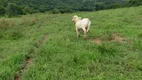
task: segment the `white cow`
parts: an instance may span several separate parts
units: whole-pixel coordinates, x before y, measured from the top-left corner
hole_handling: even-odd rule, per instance
[[[84,32],[84,38],[87,38],[87,33],[89,32],[90,28],[91,22],[88,18],[84,18],[82,19],[76,15],[74,15],[72,20],[75,22],[76,31],[77,35],[77,39],[80,35],[79,29],[80,30],[81,28]]]

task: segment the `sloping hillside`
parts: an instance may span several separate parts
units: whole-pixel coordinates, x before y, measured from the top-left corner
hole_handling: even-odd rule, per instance
[[[0,80],[113,80],[117,79],[124,80],[141,80],[142,78],[142,35],[142,6],[138,6],[140,7],[135,7],[119,9],[106,10],[94,12],[81,12],[69,14],[59,14],[55,15],[51,14],[39,14],[27,15],[15,18],[1,18],[0,21]],[[77,14],[82,17],[88,17],[92,21],[91,30],[88,35],[88,39],[86,40],[83,39],[83,32],[81,37],[77,39],[76,36],[74,24],[71,20],[73,15]]]

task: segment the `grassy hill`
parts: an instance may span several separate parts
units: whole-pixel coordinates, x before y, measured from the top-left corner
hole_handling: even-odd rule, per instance
[[[55,15],[51,14],[39,14],[27,15],[19,17],[13,18],[0,18],[0,80],[141,80],[142,78],[142,21],[142,6],[138,6],[140,7],[135,7],[119,9],[106,10],[94,12],[82,12],[67,14],[59,14]],[[83,39],[83,32],[81,37],[77,39],[74,24],[71,20],[73,15],[77,14],[82,17],[86,17],[90,18],[92,22],[91,29],[88,35],[88,39],[86,40]]]

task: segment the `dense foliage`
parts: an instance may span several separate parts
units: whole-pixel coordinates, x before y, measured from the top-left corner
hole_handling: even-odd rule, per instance
[[[142,4],[142,0],[0,0],[0,15],[2,15],[6,14],[10,16],[14,16],[20,14],[20,15],[24,14],[40,12],[51,11],[55,14],[58,13],[66,13],[70,12],[68,13],[75,11],[91,11],[107,9],[116,8],[127,6],[138,6]]]

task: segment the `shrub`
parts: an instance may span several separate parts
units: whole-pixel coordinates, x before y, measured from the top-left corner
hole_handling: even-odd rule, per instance
[[[72,13],[74,11],[70,8],[66,8],[64,9],[60,9],[60,12],[63,13]]]
[[[25,9],[24,10],[25,14],[29,14],[35,13],[39,12],[27,6],[23,8]]]
[[[138,6],[142,5],[142,0],[129,0],[128,2],[128,6]]]
[[[111,5],[111,8],[116,9],[114,8],[119,8],[123,5],[121,4],[115,4]]]
[[[53,14],[57,14],[60,13],[60,10],[56,8],[55,7],[52,11]]]
[[[0,15],[4,15],[5,13],[5,8],[1,6],[0,7]]]
[[[96,6],[96,10],[101,10],[105,9],[105,7],[104,3],[96,3],[95,6]]]
[[[39,12],[40,12],[44,13],[47,9],[47,7],[42,5],[40,6],[39,7]]]
[[[24,14],[23,8],[22,7],[17,5],[13,3],[9,3],[7,7],[7,13],[9,16],[13,16],[20,15]]]

